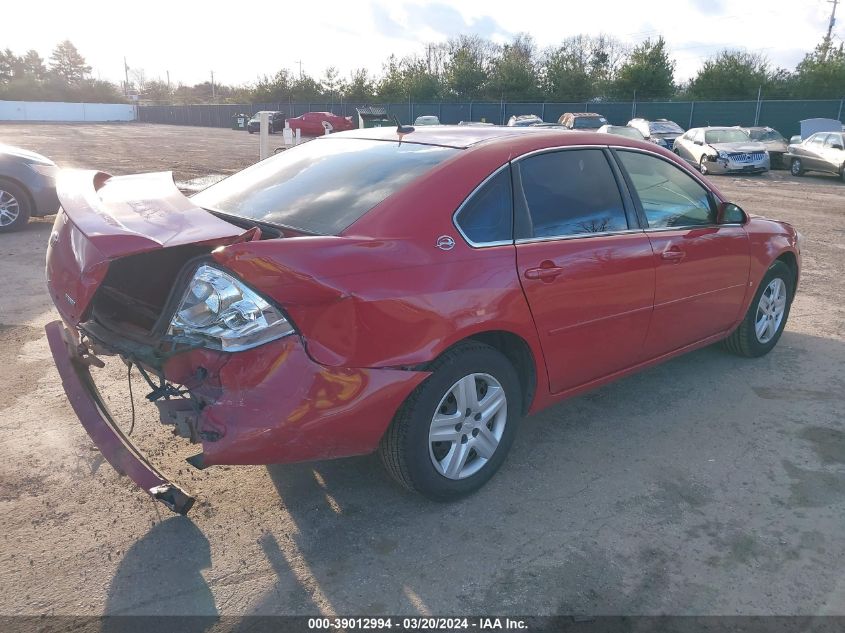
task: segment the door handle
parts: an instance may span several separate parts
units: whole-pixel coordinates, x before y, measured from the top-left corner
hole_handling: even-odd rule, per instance
[[[685,253],[679,249],[675,248],[676,249],[667,249],[661,253],[661,258],[665,260],[673,261],[678,262],[685,257]]]
[[[535,280],[551,281],[559,275],[565,270],[549,262],[551,265],[544,266],[526,269],[524,273],[525,278]]]

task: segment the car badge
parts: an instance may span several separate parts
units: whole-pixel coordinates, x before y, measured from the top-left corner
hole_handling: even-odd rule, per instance
[[[455,240],[450,236],[446,235],[442,235],[437,239],[436,243],[436,247],[444,251],[448,251],[454,248],[455,244]]]

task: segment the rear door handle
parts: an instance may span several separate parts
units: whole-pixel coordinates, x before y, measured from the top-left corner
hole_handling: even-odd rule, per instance
[[[537,280],[551,281],[559,275],[563,273],[564,269],[554,265],[549,266],[544,266],[527,269],[523,272],[526,279]]]
[[[678,261],[682,260],[685,256],[685,252],[678,249],[668,249],[663,251],[661,255],[661,259],[672,261]]]

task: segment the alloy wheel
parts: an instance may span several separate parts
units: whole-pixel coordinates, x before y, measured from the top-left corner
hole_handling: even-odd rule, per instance
[[[794,159],[791,164],[791,171],[792,175],[796,176],[800,176],[802,172],[802,167],[800,159]]]
[[[783,320],[787,302],[787,290],[786,285],[780,277],[775,277],[768,285],[760,297],[755,318],[755,331],[757,339],[761,344],[766,344],[771,341],[778,331]]]
[[[429,431],[429,452],[432,463],[439,474],[449,479],[464,479],[478,472],[493,456],[502,438],[507,421],[507,400],[505,391],[499,381],[489,374],[475,373],[463,377],[452,385],[441,399],[432,418]]]
[[[706,175],[708,173],[708,169],[705,163],[706,158],[707,157],[703,156],[700,158],[699,165],[699,170],[702,175]]]
[[[4,227],[12,225],[18,218],[20,214],[20,206],[18,201],[12,194],[0,188],[0,227]]]

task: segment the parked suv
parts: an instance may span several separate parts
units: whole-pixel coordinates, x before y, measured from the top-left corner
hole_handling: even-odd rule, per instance
[[[285,120],[284,113],[279,111],[267,111],[269,114],[269,133],[272,134],[283,129],[285,124]],[[247,124],[247,129],[250,134],[255,133],[260,131],[260,115],[265,111],[259,111],[254,114]]]
[[[683,128],[673,121],[663,118],[654,120],[650,120],[643,118],[634,118],[628,122],[627,126],[637,129],[646,139],[670,150],[671,150],[676,139],[686,131]]]
[[[608,124],[607,119],[600,114],[587,112],[580,113],[565,113],[559,119],[559,123],[570,129],[589,130],[597,130],[604,125]]]

